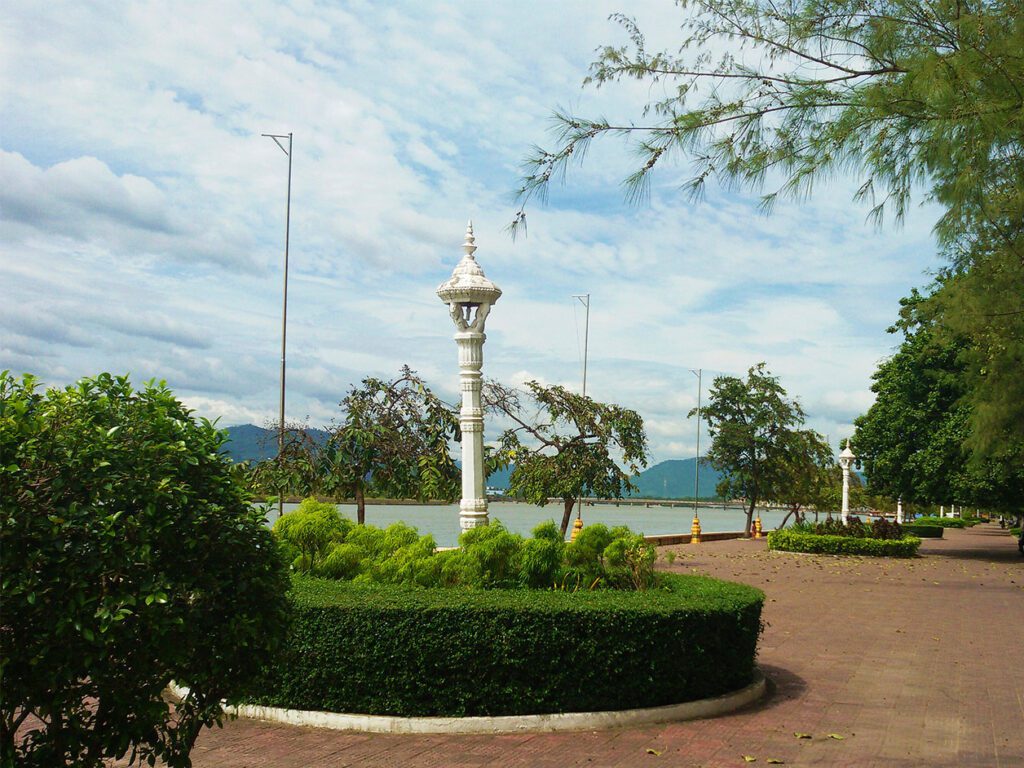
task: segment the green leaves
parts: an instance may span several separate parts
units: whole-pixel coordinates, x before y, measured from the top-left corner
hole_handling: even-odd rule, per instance
[[[716,491],[724,497],[745,497],[751,511],[759,500],[766,499],[784,500],[799,505],[815,502],[829,482],[827,471],[833,464],[830,449],[816,432],[801,429],[805,414],[797,401],[790,400],[778,380],[767,371],[764,362],[750,368],[746,380],[731,376],[716,377],[710,390],[708,403],[699,413],[707,424],[713,441],[706,456],[714,468],[725,473]],[[698,415],[695,408],[689,415]]]
[[[879,226],[889,217],[901,222],[916,192],[943,209],[935,232],[947,265],[932,303],[947,341],[970,340],[962,356],[970,430],[960,436],[976,461],[1018,455],[1024,425],[1024,215],[1024,61],[1020,3],[1015,0],[936,4],[915,0],[774,3],[760,0],[687,0],[680,3],[682,36],[668,51],[648,51],[642,31],[625,15],[614,16],[630,40],[626,46],[602,46],[584,83],[607,88],[623,79],[643,81],[660,96],[644,105],[637,116],[616,123],[555,111],[554,149],[535,147],[525,161],[511,233],[526,229],[526,207],[534,197],[544,203],[552,179],[562,179],[573,160],[582,161],[591,142],[605,135],[631,143],[638,160],[624,181],[627,201],[643,201],[656,168],[669,158],[682,158],[688,177],[680,186],[691,198],[699,198],[708,180],[761,193],[768,179],[775,185],[761,196],[767,212],[780,194],[798,200],[810,195],[817,180],[851,174],[859,183],[854,199],[871,206],[869,218]]]
[[[1024,448],[1019,430],[1016,434],[993,433],[1001,447],[995,447],[985,456],[971,455],[967,445],[972,442],[974,417],[970,393],[971,380],[965,363],[975,345],[967,338],[950,339],[935,316],[932,300],[914,291],[901,302],[901,319],[890,331],[903,333],[904,339],[897,353],[879,365],[873,376],[872,390],[877,394],[874,405],[854,422],[857,430],[854,439],[856,452],[862,457],[871,490],[920,504],[947,504],[953,501],[1015,512],[1020,495],[1024,493],[1024,467],[1018,459]]]
[[[47,713],[31,741],[4,744],[0,760],[27,766],[69,764],[97,767],[133,748],[141,761],[159,758],[170,765],[183,765],[196,731],[220,715],[220,699],[237,695],[278,643],[284,620],[286,581],[271,536],[216,448],[223,439],[209,422],[197,422],[162,383],[134,390],[127,378],[102,374],[69,387],[38,392],[31,377],[18,381],[0,374],[0,453],[3,467],[17,466],[17,472],[0,471],[0,575],[3,586],[4,630],[0,635],[4,691],[0,730],[12,734],[19,711]],[[160,696],[170,677],[186,680],[200,698],[174,714]]]
[[[293,582],[294,621],[281,651],[269,658],[268,674],[250,700],[273,706],[409,716],[442,715],[496,715],[567,711],[589,711],[660,705],[721,694],[751,682],[763,593],[750,587],[699,577],[669,576],[664,588],[641,593],[598,590],[561,591],[421,589],[297,578]],[[566,654],[552,650],[571,648],[572,663],[566,664]],[[424,680],[443,680],[444,686],[423,685]]]
[[[526,382],[526,393],[489,380],[484,386],[483,399],[488,409],[512,421],[515,425],[502,434],[494,464],[515,464],[510,480],[510,491],[531,503],[544,505],[552,498],[562,498],[564,510],[561,530],[564,537],[568,524],[568,514],[573,500],[583,494],[619,499],[632,489],[629,478],[646,465],[647,445],[642,418],[634,411],[617,405],[600,403],[559,386],[546,387],[535,381]]]
[[[348,393],[342,402],[343,421],[334,428],[318,462],[325,492],[356,498],[359,522],[365,522],[364,496],[369,493],[385,497],[430,499],[450,501],[458,497],[460,474],[449,449],[449,441],[461,439],[457,416],[453,408],[436,397],[425,384],[408,366],[404,366],[399,376],[390,381],[369,377]]]
[[[820,535],[787,529],[772,530],[768,535],[768,547],[775,550],[807,553],[841,555],[863,555],[883,557],[914,557],[922,540],[910,535],[898,540],[886,540],[835,535]]]

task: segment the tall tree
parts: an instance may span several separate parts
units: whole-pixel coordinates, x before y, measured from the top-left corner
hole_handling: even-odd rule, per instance
[[[304,497],[322,491],[322,474],[320,470],[322,443],[315,438],[307,422],[286,422],[282,443],[278,445],[278,423],[267,422],[266,439],[274,443],[275,455],[251,466],[248,471],[248,483],[255,493],[283,498],[289,496]]]
[[[538,505],[545,506],[552,497],[562,499],[563,513],[560,528],[563,538],[568,529],[573,503],[583,494],[604,498],[620,498],[633,488],[629,480],[647,464],[647,444],[642,419],[635,411],[612,404],[604,404],[556,385],[548,387],[530,380],[526,393],[492,382],[486,382],[482,393],[485,406],[510,420],[514,424],[502,434],[497,455],[499,463],[513,463],[514,468],[510,477],[510,492]]]
[[[779,526],[783,527],[791,515],[797,522],[802,521],[807,507],[814,507],[816,511],[828,508],[832,496],[831,491],[835,484],[837,468],[832,450],[821,434],[811,430],[796,430],[789,434],[790,443],[784,453],[775,500],[786,505],[789,511]]]
[[[763,362],[750,368],[745,380],[731,376],[716,377],[709,392],[709,401],[700,414],[707,424],[712,443],[706,457],[713,467],[724,474],[716,489],[718,495],[728,498],[744,497],[747,507],[745,533],[750,536],[753,512],[760,500],[777,500],[785,497],[787,483],[802,462],[812,460],[819,444],[801,428],[805,415],[798,402],[790,400],[777,378],[771,375]]]
[[[955,502],[1003,510],[1012,509],[1024,492],[1024,437],[1006,439],[999,449],[973,459],[964,447],[970,442],[972,401],[965,396],[973,379],[965,372],[974,353],[972,342],[963,338],[952,340],[934,318],[934,304],[916,291],[901,301],[901,319],[889,332],[903,334],[904,339],[897,353],[881,363],[872,378],[876,400],[869,410],[855,421],[854,449],[863,463],[871,491],[921,504],[947,504]]]
[[[343,419],[331,429],[328,441],[322,453],[322,466],[325,492],[340,494],[356,499],[358,523],[365,524],[365,502],[368,492],[384,497],[450,500],[458,498],[460,473],[450,453],[449,442],[461,439],[457,415],[452,407],[438,398],[408,366],[404,366],[399,376],[389,381],[369,376],[351,390],[341,403]]]
[[[1008,441],[1024,432],[1024,288],[1024,55],[1024,14],[1018,0],[739,0],[679,0],[683,34],[678,49],[651,53],[637,24],[623,15],[614,16],[629,36],[629,45],[602,47],[585,83],[603,88],[623,79],[645,82],[662,98],[645,103],[638,118],[617,123],[559,112],[555,115],[557,143],[553,150],[537,149],[527,160],[513,232],[525,225],[525,204],[534,197],[544,198],[552,179],[561,178],[572,159],[581,160],[593,139],[608,135],[628,138],[638,153],[638,166],[624,182],[632,199],[645,197],[652,172],[668,158],[682,156],[692,167],[684,189],[698,197],[709,179],[762,191],[767,181],[773,185],[761,200],[768,210],[779,194],[799,198],[810,193],[815,182],[841,172],[859,177],[858,199],[870,202],[877,223],[887,211],[901,220],[918,188],[945,209],[936,231],[953,275],[935,299],[954,335],[969,335],[975,342],[966,375],[973,381],[965,396],[973,401],[971,447],[982,455],[1004,450]]]

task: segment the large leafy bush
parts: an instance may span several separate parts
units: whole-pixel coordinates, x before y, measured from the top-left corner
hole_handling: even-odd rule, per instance
[[[30,376],[20,381],[0,374],[0,571],[2,578],[0,764],[28,766],[97,766],[126,755],[176,766],[189,765],[188,753],[199,730],[221,717],[221,699],[233,697],[275,648],[285,622],[287,577],[261,514],[252,509],[221,451],[225,436],[206,420],[196,421],[162,383],[134,391],[127,379],[104,374],[67,388],[40,392]],[[189,685],[191,694],[170,709],[161,696],[171,678]]]
[[[368,585],[295,577],[293,593],[294,617],[284,650],[268,659],[267,676],[252,699],[267,706],[410,716],[500,715],[602,710],[664,705],[721,694],[747,685],[752,679],[764,594],[755,588],[702,577],[665,574],[661,586],[644,592],[603,590],[577,592],[521,590],[409,589],[392,585]]]

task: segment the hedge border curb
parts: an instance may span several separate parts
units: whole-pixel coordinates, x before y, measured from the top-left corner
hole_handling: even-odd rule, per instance
[[[481,717],[404,717],[297,710],[255,705],[225,706],[225,712],[229,715],[278,723],[335,730],[395,734],[498,734],[592,730],[629,726],[639,726],[706,718],[727,714],[758,701],[766,693],[767,683],[764,674],[755,667],[754,680],[742,689],[714,697],[658,707],[610,711]],[[172,684],[169,689],[175,696],[183,697],[189,690]]]

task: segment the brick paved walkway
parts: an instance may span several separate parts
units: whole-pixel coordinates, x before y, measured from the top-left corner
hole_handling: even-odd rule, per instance
[[[197,768],[365,766],[742,766],[746,754],[763,766],[770,758],[794,766],[1024,766],[1024,564],[1011,537],[991,524],[964,531],[948,531],[944,540],[924,540],[921,559],[901,561],[798,555],[766,552],[763,541],[729,541],[671,548],[683,554],[672,570],[708,574],[760,586],[768,595],[764,616],[768,624],[758,658],[773,686],[767,699],[744,711],[715,719],[653,727],[578,733],[496,736],[391,736],[350,734],[240,720],[202,734],[192,755]],[[566,664],[572,664],[571,651],[561,649]],[[811,739],[796,739],[795,732],[811,734]]]

